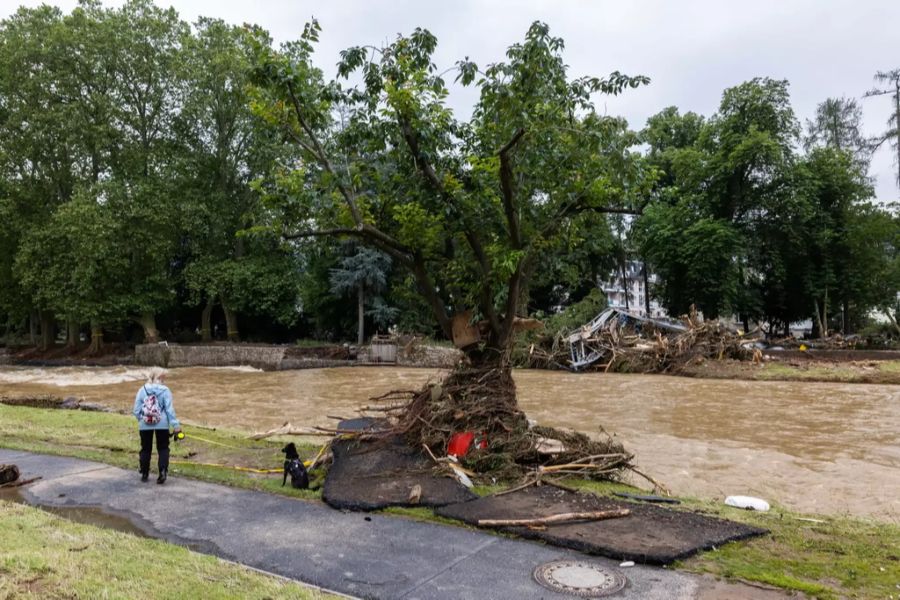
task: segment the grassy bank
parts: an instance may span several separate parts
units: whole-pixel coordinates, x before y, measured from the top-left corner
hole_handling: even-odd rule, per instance
[[[137,476],[139,442],[136,422],[132,417],[121,414],[8,406],[0,403],[0,443],[3,447],[56,455],[77,457],[135,470]],[[303,498],[318,498],[319,491],[296,490],[287,485],[282,488],[283,440],[249,440],[247,434],[228,430],[207,428],[185,424],[186,439],[170,444],[170,475],[187,477],[244,488],[271,492]],[[312,443],[299,442],[294,438],[302,458],[312,458],[320,448]],[[156,470],[155,449],[151,470]],[[315,487],[319,482],[314,479],[311,483]],[[267,470],[276,471],[272,473],[258,473]]]
[[[195,553],[177,545],[69,521],[32,507],[0,501],[0,598],[121,598],[125,597],[164,598],[266,598],[314,600],[337,597],[304,586],[261,574],[210,556]]]
[[[701,363],[687,366],[680,374],[700,378],[753,380],[766,381],[800,381],[846,383],[896,384],[900,384],[900,360],[834,362],[817,360],[789,362],[773,361],[758,365],[745,361],[714,361],[706,360]]]
[[[767,584],[803,592],[811,597],[832,600],[840,598],[900,598],[900,526],[855,518],[803,515],[776,507],[768,513],[754,513],[726,507],[717,502],[685,499],[682,508],[765,527],[772,535],[726,546],[679,563],[677,569]],[[136,470],[137,439],[132,418],[123,415],[14,407],[0,405],[0,445],[12,448],[86,458]],[[174,447],[173,460],[192,463],[174,465],[180,475],[242,487],[315,499],[319,492],[300,492],[281,485],[281,477],[196,464],[202,462],[218,463],[263,469],[280,467],[282,456],[278,441],[250,441],[239,432],[186,427],[188,438]],[[571,484],[599,494],[608,494],[618,490],[634,490],[628,486],[571,480]],[[436,518],[429,509],[419,508],[384,511],[411,518],[448,523],[453,522]],[[311,456],[318,450],[314,444],[301,445],[303,456]],[[480,495],[496,491],[491,488],[478,488]]]

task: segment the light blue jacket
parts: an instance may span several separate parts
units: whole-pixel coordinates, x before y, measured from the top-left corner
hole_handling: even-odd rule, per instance
[[[180,428],[180,424],[177,419],[173,405],[173,397],[171,392],[167,386],[157,383],[143,385],[137,392],[133,409],[133,415],[139,421],[139,430],[163,429],[168,430],[170,426],[174,428]],[[148,394],[155,394],[159,405],[160,413],[160,421],[156,424],[152,425],[144,423],[141,419],[141,411],[144,400]]]

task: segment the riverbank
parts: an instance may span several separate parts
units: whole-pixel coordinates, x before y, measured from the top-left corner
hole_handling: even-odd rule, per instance
[[[822,358],[784,358],[759,364],[746,361],[726,360],[719,361],[709,360],[687,366],[676,375],[707,379],[718,379],[768,381],[826,382],[843,383],[880,384],[900,385],[900,359],[880,360],[849,360],[853,356],[852,352],[847,352],[848,360],[839,361]]]
[[[844,516],[803,515],[777,506],[770,513],[751,513],[726,507],[715,501],[685,499],[683,507],[768,528],[772,535],[745,542],[731,544],[680,563],[678,569],[767,584],[803,592],[815,598],[884,598],[896,593],[896,574],[900,569],[900,557],[897,548],[900,532],[898,525]],[[0,446],[17,449],[89,459],[134,470],[136,444],[132,419],[125,415],[5,406],[0,405]],[[318,491],[299,492],[281,484],[279,472],[281,463],[280,440],[251,441],[240,431],[185,426],[188,437],[173,448],[173,477],[189,477],[278,494],[313,499],[320,497]],[[600,495],[630,487],[569,480],[570,484],[578,485]],[[421,519],[434,519],[433,513],[425,509],[390,511]],[[312,456],[318,449],[312,438],[300,445],[303,457]],[[255,472],[268,469],[277,471],[270,474]],[[239,466],[254,469],[245,471],[233,468]],[[489,493],[495,489],[480,489],[480,493]]]
[[[324,600],[338,597],[283,579],[264,575],[235,564],[173,544],[74,522],[39,509],[0,499],[0,554],[3,558],[0,597],[25,599],[125,597],[226,599],[235,597],[263,599]]]
[[[44,351],[33,348],[0,349],[0,365],[43,367],[63,367],[158,366],[170,368],[242,366],[272,371],[361,366],[407,367],[435,369],[450,369],[462,359],[462,353],[450,346],[429,344],[417,338],[397,346],[395,362],[378,362],[376,354],[365,347],[308,343],[300,345],[281,345],[234,343],[192,344],[144,344],[133,347],[111,345],[100,355],[59,347]],[[671,375],[710,379],[727,379],[757,381],[793,381],[882,384],[900,385],[900,353],[893,351],[842,350],[809,352],[775,351],[765,354],[762,363],[733,360],[703,360],[685,366]]]

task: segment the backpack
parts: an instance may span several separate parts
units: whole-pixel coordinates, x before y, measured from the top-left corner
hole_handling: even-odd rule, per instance
[[[141,421],[148,425],[157,425],[161,420],[161,415],[160,406],[156,394],[149,392],[144,385],[145,398],[143,399],[140,413]]]

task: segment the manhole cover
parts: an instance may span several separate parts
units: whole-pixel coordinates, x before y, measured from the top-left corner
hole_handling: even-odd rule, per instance
[[[533,575],[536,581],[542,586],[551,590],[586,598],[597,598],[611,595],[623,589],[626,583],[626,578],[619,572],[589,561],[565,560],[557,560],[540,565],[535,568]]]

